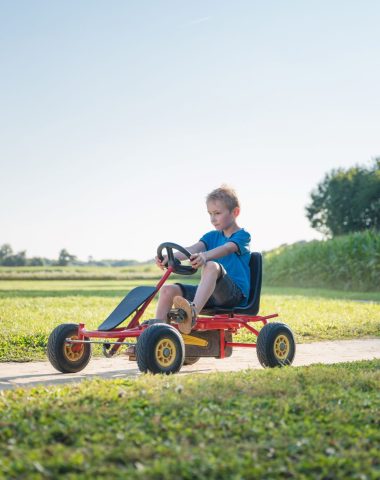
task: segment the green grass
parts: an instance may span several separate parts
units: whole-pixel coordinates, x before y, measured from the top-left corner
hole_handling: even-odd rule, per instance
[[[276,287],[264,285],[262,289],[262,294],[275,295],[284,295],[310,297],[317,297],[329,299],[346,300],[355,300],[361,302],[371,302],[380,303],[380,292],[365,292],[345,291],[333,289],[321,288],[282,287]]]
[[[72,385],[3,391],[0,396],[0,478],[57,478],[86,479],[99,478],[174,479],[301,479],[378,479],[380,475],[378,449],[380,439],[379,406],[380,361],[367,361],[346,364],[265,370],[248,370],[237,373],[183,376],[146,376],[135,379],[86,381],[78,385]]]
[[[132,279],[136,279],[159,278],[161,275],[154,263],[153,264],[140,265],[125,267],[117,267],[71,266],[64,267],[56,266],[28,267],[8,267],[0,266],[0,280],[89,280],[93,279],[116,280],[121,279],[125,280]]]
[[[290,286],[304,286],[316,288],[330,288],[355,291],[380,291],[380,232],[368,231],[338,237],[325,241],[312,241],[283,246],[266,253],[264,264],[264,280],[267,285]]]
[[[49,281],[14,280],[0,282],[0,361],[24,361],[46,358],[45,353],[48,336],[55,326],[61,323],[85,323],[87,328],[96,328],[109,314],[133,286],[156,283],[148,280],[117,280],[61,280]],[[290,325],[296,336],[297,342],[378,336],[380,332],[380,302],[380,293],[368,293],[288,288],[264,288],[262,297],[260,314],[280,313],[280,320]],[[242,331],[236,336],[236,341],[251,341],[255,338]],[[143,319],[154,318],[156,304],[152,302]]]

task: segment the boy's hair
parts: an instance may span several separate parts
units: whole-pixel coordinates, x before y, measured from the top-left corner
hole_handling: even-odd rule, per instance
[[[223,202],[230,212],[236,207],[240,208],[240,204],[236,192],[232,188],[225,184],[224,183],[221,187],[214,190],[206,196],[206,202],[219,200]]]

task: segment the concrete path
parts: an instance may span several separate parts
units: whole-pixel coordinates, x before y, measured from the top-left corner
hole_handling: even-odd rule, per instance
[[[56,371],[48,361],[20,363],[14,362],[0,363],[0,390],[18,387],[26,387],[38,385],[55,385],[73,382],[79,382],[84,379],[99,378],[120,378],[135,377],[140,374],[136,362],[130,362],[126,356],[122,354],[110,359],[102,358],[93,358],[83,371],[75,374],[63,374]],[[297,345],[296,355],[292,366],[304,366],[319,363],[329,364],[343,362],[380,358],[380,338],[378,339],[367,339],[320,342]],[[240,348],[235,348],[231,357],[223,360],[203,358],[193,365],[183,367],[179,375],[194,373],[208,373],[220,371],[236,371],[249,368],[262,368],[259,363],[254,349]]]

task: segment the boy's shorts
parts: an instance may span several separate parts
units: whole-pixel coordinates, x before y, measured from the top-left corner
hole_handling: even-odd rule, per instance
[[[221,267],[222,275],[217,279],[215,290],[204,307],[206,309],[216,307],[227,307],[229,308],[238,306],[243,300],[244,296],[241,290],[227,274],[223,266],[219,264]],[[181,288],[183,297],[192,302],[194,299],[198,286],[194,285],[187,285],[179,283],[175,283]]]

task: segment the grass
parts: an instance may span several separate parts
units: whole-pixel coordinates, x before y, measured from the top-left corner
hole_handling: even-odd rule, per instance
[[[276,249],[266,253],[264,264],[264,280],[268,285],[305,286],[316,288],[327,287],[343,290],[360,291],[380,291],[380,232],[372,231],[366,231],[340,236],[324,241],[299,242],[295,244],[282,246]]]
[[[160,274],[155,264],[142,265],[123,267],[107,267],[85,266],[69,266],[65,267],[55,266],[27,267],[8,267],[0,266],[0,280],[89,280],[93,279],[114,280],[131,280],[129,279],[141,280],[153,278],[154,279],[159,278]]]
[[[3,391],[0,396],[0,478],[56,478],[60,476],[73,479],[112,478],[161,479],[291,479],[378,479],[380,475],[378,449],[380,439],[379,416],[379,402],[380,361],[367,361],[346,364],[265,370],[248,370],[237,373],[184,376],[145,376],[135,379],[86,381],[78,385],[72,385]]]
[[[48,336],[55,326],[61,323],[85,323],[88,328],[96,328],[110,313],[131,288],[137,285],[157,283],[146,280],[60,280],[50,281],[13,280],[0,282],[0,361],[26,361],[46,358],[45,351]],[[263,290],[260,314],[267,314],[278,312],[281,320],[290,325],[296,336],[297,342],[378,336],[380,332],[380,293],[373,292],[369,293],[290,288],[267,288]],[[242,331],[236,337],[236,341],[252,341],[253,337]],[[155,302],[153,302],[145,314],[145,319],[154,318]]]

